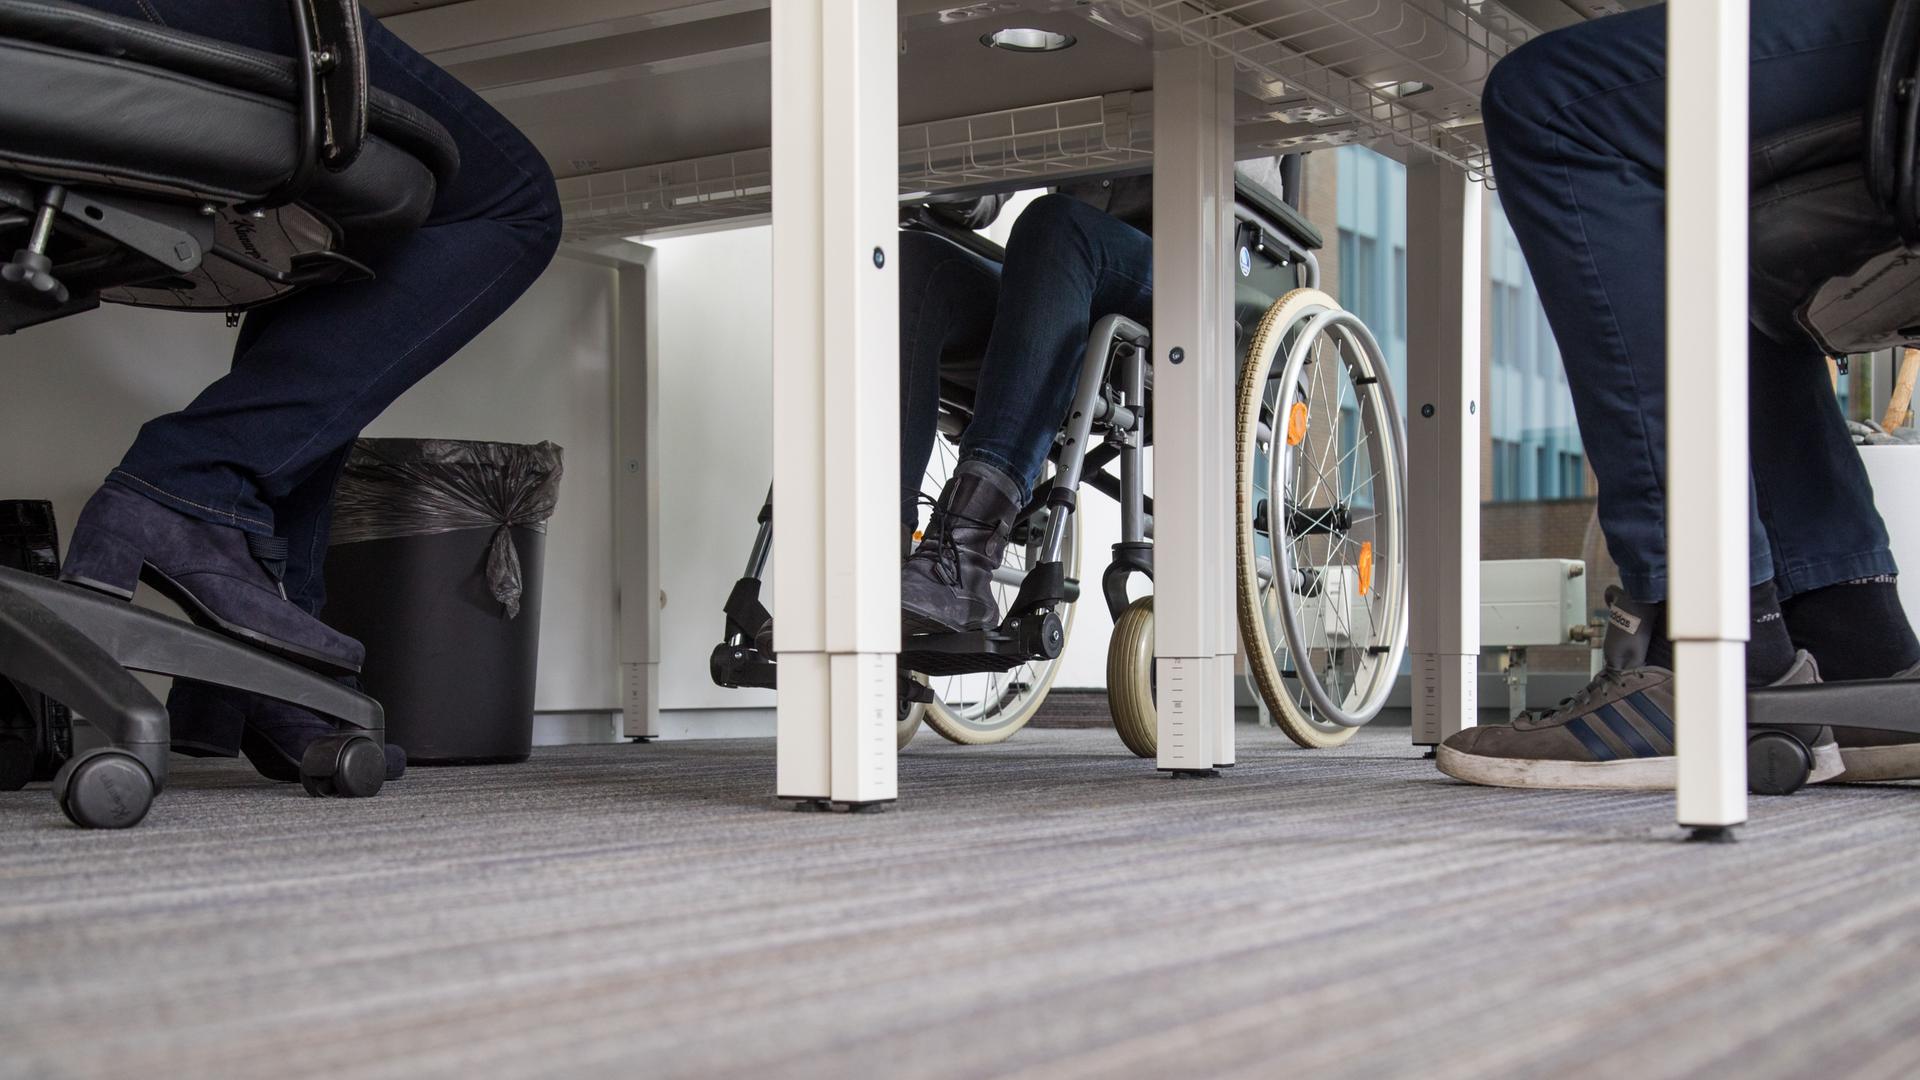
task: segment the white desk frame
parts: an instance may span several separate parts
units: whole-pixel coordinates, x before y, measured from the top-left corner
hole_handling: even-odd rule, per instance
[[[780,0],[772,5],[772,161],[780,189],[773,210],[773,292],[774,494],[778,538],[772,550],[779,671],[777,792],[783,798],[861,807],[895,798],[895,658],[899,650],[898,465],[897,105],[896,0]]]
[[[866,805],[896,796],[892,666],[899,647],[893,494],[897,469],[896,284],[892,265],[896,174],[895,0],[778,0],[773,6],[775,443],[779,537],[774,553],[781,675],[778,788],[782,797]],[[1740,403],[1669,427],[1669,522],[1679,703],[1679,821],[1690,826],[1729,826],[1745,820],[1743,650],[1746,627],[1746,8],[1744,0],[1689,0],[1669,6],[1672,101],[1668,184],[1674,220],[1689,223],[1669,244],[1670,400]],[[1161,769],[1201,773],[1232,762],[1231,349],[1225,251],[1231,242],[1232,66],[1202,46],[1167,42],[1156,55],[1156,590]],[[1408,394],[1412,536],[1436,538],[1413,551],[1412,645],[1417,681],[1415,741],[1430,744],[1474,722],[1477,705],[1481,197],[1450,165],[1416,163],[1409,172],[1409,324],[1418,343]]]
[[[1669,624],[1675,645],[1679,822],[1712,837],[1746,819],[1745,644],[1749,631],[1749,544],[1747,222],[1748,194],[1748,9],[1746,0],[1687,0],[1669,5],[1668,205],[1670,222],[1686,223],[1668,234],[1668,452]],[[1718,407],[1689,411],[1678,423],[1674,402],[1706,402]]]

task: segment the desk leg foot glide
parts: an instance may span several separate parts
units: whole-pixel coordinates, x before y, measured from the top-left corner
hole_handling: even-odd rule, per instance
[[[825,813],[840,812],[851,814],[869,814],[883,812],[895,800],[882,800],[862,802],[839,802],[829,798],[811,797],[797,797],[785,799],[795,812]]]
[[[1705,825],[1701,826],[1689,826],[1685,841],[1692,843],[1730,844],[1736,841],[1735,827],[1731,825]]]

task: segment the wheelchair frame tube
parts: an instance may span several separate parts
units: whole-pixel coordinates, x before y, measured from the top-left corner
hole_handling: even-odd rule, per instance
[[[771,516],[772,496],[771,488],[760,512],[758,528],[745,571],[745,576],[757,580],[762,580],[770,557],[772,534],[772,520]]]
[[[1061,473],[1054,480],[1054,490],[1077,493],[1081,483],[1084,461],[1108,362],[1117,341],[1123,341],[1137,350],[1147,339],[1147,330],[1120,315],[1108,315],[1097,322],[1090,334],[1066,431],[1067,442],[1063,448]],[[1074,512],[1073,506],[1055,503],[1055,511],[1050,517],[1042,551],[1041,562],[1059,562],[1063,548],[1068,514]]]
[[[1143,461],[1146,424],[1145,367],[1151,346],[1150,342],[1143,342],[1119,358],[1120,371],[1116,373],[1133,417],[1120,453],[1120,500],[1122,541],[1130,544],[1147,540],[1147,524],[1144,504]]]

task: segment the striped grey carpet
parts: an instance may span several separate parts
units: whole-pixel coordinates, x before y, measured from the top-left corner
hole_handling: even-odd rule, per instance
[[[1273,733],[1242,727],[1242,766],[1214,782],[1160,779],[1098,730],[1030,731],[1004,746],[963,750],[924,734],[902,759],[903,801],[884,815],[799,815],[771,803],[772,746],[764,741],[545,749],[526,767],[419,771],[371,802],[323,802],[254,781],[243,765],[187,763],[147,824],[128,834],[81,833],[66,826],[43,789],[0,796],[0,1075],[28,1077],[1097,1076],[1915,1076],[1920,1066],[1920,790],[1837,788],[1761,803],[1738,845],[1679,844],[1667,797],[1483,791],[1448,783],[1404,745],[1405,730],[1369,733],[1343,752],[1291,751]]]

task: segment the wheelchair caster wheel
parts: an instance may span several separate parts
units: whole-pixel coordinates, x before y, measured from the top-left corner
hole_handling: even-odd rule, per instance
[[[1065,645],[1065,632],[1062,622],[1056,613],[1050,610],[1035,617],[1024,619],[1021,629],[1021,647],[1028,655],[1041,659],[1052,659],[1059,656]]]
[[[25,787],[32,779],[34,756],[32,748],[26,741],[15,736],[0,736],[0,791],[16,791]]]
[[[1806,783],[1812,770],[1813,755],[1803,742],[1792,734],[1776,731],[1761,731],[1750,734],[1747,747],[1749,791],[1759,795],[1780,796],[1791,794]]]
[[[367,736],[354,734],[337,734],[321,738],[309,746],[301,761],[300,772],[302,785],[310,796],[324,798],[362,798],[374,796],[381,790],[387,775],[386,755],[380,745]]]
[[[1138,757],[1152,759],[1157,756],[1157,712],[1154,679],[1154,612],[1152,595],[1135,601],[1122,612],[1116,623],[1110,643],[1107,664],[1109,706],[1116,730],[1125,746]]]
[[[91,829],[116,829],[133,827],[146,816],[157,793],[157,787],[147,767],[129,753],[104,747],[72,759],[55,776],[52,789],[56,801],[69,820],[78,826]]]

